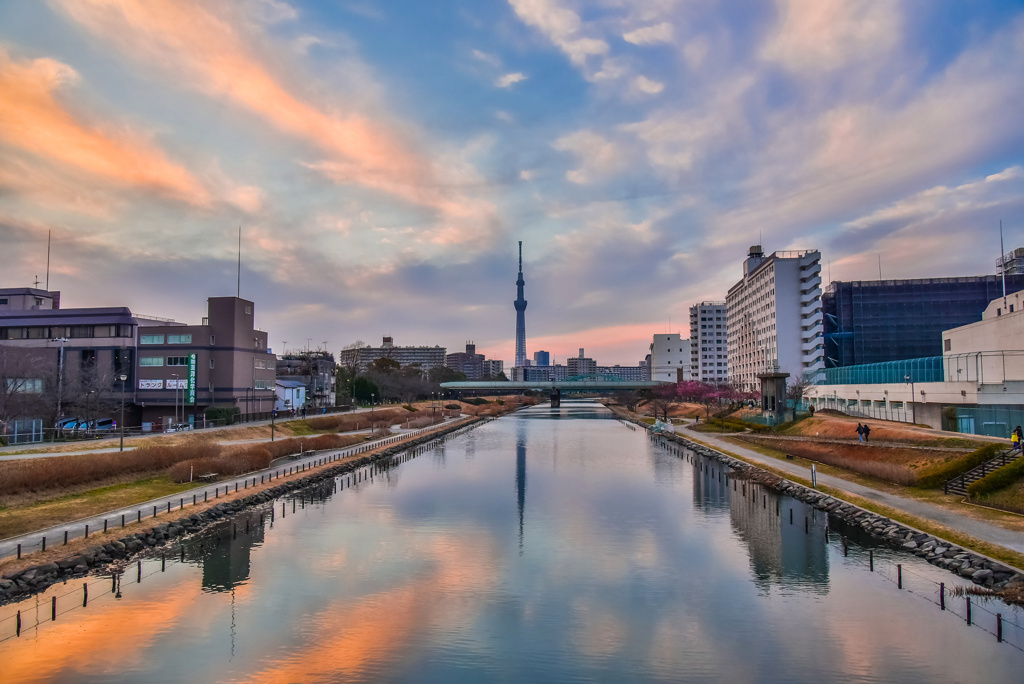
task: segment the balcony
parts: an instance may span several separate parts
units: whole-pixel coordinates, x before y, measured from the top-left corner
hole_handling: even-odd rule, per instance
[[[822,308],[820,297],[815,299],[801,308],[801,317],[806,318]]]
[[[816,288],[807,292],[802,292],[800,300],[801,306],[809,304],[816,299],[820,299],[822,292],[820,288]]]

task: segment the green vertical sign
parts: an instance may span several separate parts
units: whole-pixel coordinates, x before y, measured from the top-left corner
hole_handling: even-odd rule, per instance
[[[187,395],[187,405],[195,405],[196,401],[196,381],[197,359],[197,354],[192,352],[189,356],[188,374]]]

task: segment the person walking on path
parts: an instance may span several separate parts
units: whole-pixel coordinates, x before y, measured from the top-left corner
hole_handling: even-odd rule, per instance
[[[871,429],[868,424],[863,424],[863,441],[868,443]]]
[[[862,443],[865,441],[864,430],[864,426],[860,423],[858,423],[856,430],[860,442]]]
[[[1017,426],[1011,433],[1011,440],[1012,444],[1011,453],[1015,452],[1020,450],[1022,445],[1022,436],[1024,436],[1022,432],[1021,426]]]

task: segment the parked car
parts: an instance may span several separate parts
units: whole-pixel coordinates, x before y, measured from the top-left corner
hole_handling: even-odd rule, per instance
[[[96,432],[109,432],[117,430],[117,424],[115,420],[110,418],[105,418],[94,421],[90,424],[89,429]]]
[[[166,432],[175,432],[188,431],[193,429],[193,426],[189,423],[179,423],[173,424],[167,428]]]
[[[76,417],[74,418],[67,418],[59,420],[56,424],[56,428],[59,430],[74,430],[81,419]]]

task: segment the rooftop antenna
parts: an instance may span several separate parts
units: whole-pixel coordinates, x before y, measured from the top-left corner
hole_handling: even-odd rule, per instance
[[[36,289],[38,289],[38,285],[40,284],[40,280],[38,279],[38,275],[36,275],[35,278],[34,284]]]
[[[49,290],[49,279],[50,263],[51,241],[51,235],[52,231],[48,229],[47,251],[46,274],[46,289]]]
[[[240,279],[241,257],[241,223],[238,229],[238,258],[236,290],[236,297],[240,299]]]
[[[999,224],[1000,234],[1000,269],[1002,276],[1002,286],[1004,305],[1003,309],[1006,310],[1007,304],[1006,282],[1005,277],[1006,263],[1003,235],[1002,222],[1000,218]]]
[[[879,280],[882,280],[882,276],[881,257],[879,253],[877,256],[878,260]]]

